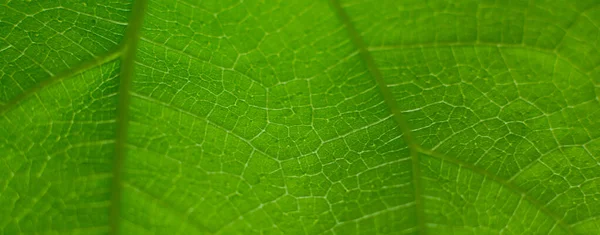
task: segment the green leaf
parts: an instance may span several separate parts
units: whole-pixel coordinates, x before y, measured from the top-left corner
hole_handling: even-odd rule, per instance
[[[600,229],[600,9],[598,0],[559,1],[551,0],[480,1],[360,0],[239,0],[35,1],[7,0],[0,4],[0,234],[443,234],[596,234]]]

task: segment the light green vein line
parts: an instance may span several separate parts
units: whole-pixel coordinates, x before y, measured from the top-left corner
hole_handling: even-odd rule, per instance
[[[556,214],[547,208],[543,203],[528,195],[527,191],[513,184],[507,180],[495,175],[488,171],[470,163],[462,161],[454,157],[449,157],[434,151],[426,149],[419,147],[418,151],[438,159],[452,163],[461,167],[463,167],[483,176],[501,185],[517,194],[521,195],[523,199],[527,201],[537,208],[543,213],[556,220],[557,225],[563,229],[570,234],[575,234],[575,232]]]
[[[122,182],[124,188],[128,188],[132,190],[145,199],[150,201],[159,207],[160,207],[171,213],[177,217],[182,220],[180,222],[188,225],[199,233],[204,234],[210,234],[214,233],[209,228],[205,227],[202,223],[198,223],[191,218],[190,219],[190,214],[183,213],[171,204],[165,202],[158,196],[144,190],[138,186],[129,182]]]
[[[455,48],[465,47],[469,48],[470,47],[486,47],[502,49],[518,49],[530,52],[534,52],[550,56],[554,56],[572,66],[579,72],[588,76],[594,69],[586,69],[576,64],[569,58],[559,53],[559,51],[554,49],[548,49],[540,47],[530,46],[523,44],[496,43],[484,42],[477,42],[473,41],[471,42],[444,42],[424,43],[397,45],[389,45],[385,46],[369,47],[368,50],[372,52],[377,51],[405,50],[412,49],[434,48],[439,47],[457,47]]]
[[[43,89],[57,82],[74,76],[86,71],[90,69],[114,60],[120,56],[122,52],[121,48],[117,48],[116,50],[111,51],[106,54],[87,61],[80,64],[72,68],[58,74],[50,78],[40,82],[33,87],[14,97],[6,103],[0,107],[0,114],[3,114],[9,110],[19,105],[23,101],[29,97],[36,94]]]
[[[134,75],[135,55],[140,36],[140,32],[147,5],[147,0],[135,0],[132,13],[123,43],[123,50],[119,91],[118,92],[119,96],[117,110],[117,119],[115,150],[115,157],[113,160],[113,177],[111,191],[111,207],[109,217],[110,221],[111,233],[115,235],[119,233],[121,205],[122,183],[122,171],[124,160],[126,156],[126,145],[129,121],[129,109],[131,96],[129,92],[131,87],[132,81]]]
[[[422,198],[422,188],[420,180],[420,165],[418,146],[412,137],[411,130],[404,117],[391,91],[387,86],[380,71],[374,61],[367,47],[359,33],[357,31],[349,16],[343,8],[338,0],[330,0],[331,5],[339,18],[346,27],[347,30],[352,41],[359,50],[359,54],[368,69],[375,80],[380,91],[388,107],[391,111],[397,124],[402,132],[402,137],[409,146],[412,163],[412,174],[415,197],[415,202],[418,232],[422,234],[426,234],[424,219],[424,210]]]

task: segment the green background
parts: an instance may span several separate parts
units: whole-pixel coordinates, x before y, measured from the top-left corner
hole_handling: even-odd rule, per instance
[[[0,10],[0,234],[258,234],[597,234],[600,230],[600,6],[598,0],[579,1],[535,0],[526,1],[320,0],[170,0],[108,1],[42,0],[38,1],[2,0]]]

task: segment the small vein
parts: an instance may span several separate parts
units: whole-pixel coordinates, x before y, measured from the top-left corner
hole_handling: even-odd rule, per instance
[[[6,102],[4,105],[0,106],[0,114],[4,114],[6,112],[19,105],[23,101],[29,97],[36,94],[40,91],[49,86],[57,82],[74,76],[82,73],[88,70],[107,63],[116,59],[121,55],[122,51],[118,48],[106,54],[87,61],[80,64],[70,69],[60,73],[50,78],[40,82],[33,87],[30,88]]]
[[[538,210],[555,220],[557,225],[563,229],[569,234],[575,234],[569,225],[564,222],[560,216],[556,214],[547,208],[545,204],[532,197],[528,195],[528,192],[513,184],[506,179],[504,179],[488,171],[470,163],[460,160],[454,157],[450,157],[437,152],[419,147],[418,151],[422,153],[433,157],[456,165],[470,170],[475,173],[483,176],[499,184],[513,192],[521,196],[524,200],[528,201],[531,205],[535,206]]]
[[[152,201],[155,205],[164,209],[171,213],[175,216],[183,220],[179,222],[189,225],[195,229],[199,232],[205,233],[207,232],[211,233],[209,228],[205,227],[204,225],[199,223],[195,223],[189,219],[189,214],[184,214],[179,211],[170,204],[162,202],[162,199],[148,192],[143,190],[137,186],[131,183],[127,182],[122,182],[123,186],[131,189],[139,195],[143,197],[147,200]]]
[[[387,85],[379,69],[375,63],[373,58],[369,51],[367,46],[358,32],[349,16],[343,8],[339,0],[330,0],[331,5],[339,19],[345,26],[354,45],[358,48],[360,57],[367,67],[371,75],[374,79],[383,97],[386,104],[392,113],[395,121],[399,127],[402,133],[402,137],[409,147],[412,164],[412,177],[415,196],[415,203],[417,222],[418,233],[425,234],[424,209],[422,199],[422,186],[420,180],[420,165],[418,146],[412,137],[411,130],[398,105],[396,100]]]
[[[252,144],[251,140],[245,138],[236,133],[232,130],[230,130],[221,125],[214,122],[210,120],[206,117],[202,117],[171,104],[149,97],[134,92],[130,92],[130,95],[143,100],[149,102],[153,103],[178,112],[189,116],[205,122],[227,133],[232,135],[247,144],[259,153],[271,158],[276,161],[280,162],[277,157],[267,153],[265,150],[262,150],[253,144]]]
[[[521,49],[530,52],[534,52],[541,53],[554,56],[563,61],[569,64],[579,72],[585,75],[589,76],[594,69],[586,69],[576,64],[569,58],[561,54],[556,50],[540,47],[533,46],[529,46],[525,44],[498,43],[484,42],[480,42],[473,41],[469,42],[444,42],[422,43],[412,44],[396,45],[392,45],[369,47],[368,50],[373,52],[384,51],[410,49],[433,48],[438,47],[493,47],[501,49],[505,48],[516,49]]]
[[[129,93],[134,75],[135,57],[137,47],[140,37],[141,28],[147,5],[147,0],[134,0],[133,11],[127,28],[122,46],[123,50],[122,58],[120,82],[118,94],[119,96],[117,109],[115,147],[115,157],[113,161],[113,178],[111,184],[111,200],[109,221],[110,219],[111,234],[119,234],[122,190],[122,171],[124,160],[126,153],[126,145],[129,121],[130,94]]]

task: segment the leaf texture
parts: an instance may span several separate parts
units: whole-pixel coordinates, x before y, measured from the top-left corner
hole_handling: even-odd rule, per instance
[[[248,0],[26,1],[1,1],[0,7],[0,234],[596,234],[600,229],[600,6],[597,0],[565,1],[340,0],[322,1]]]

